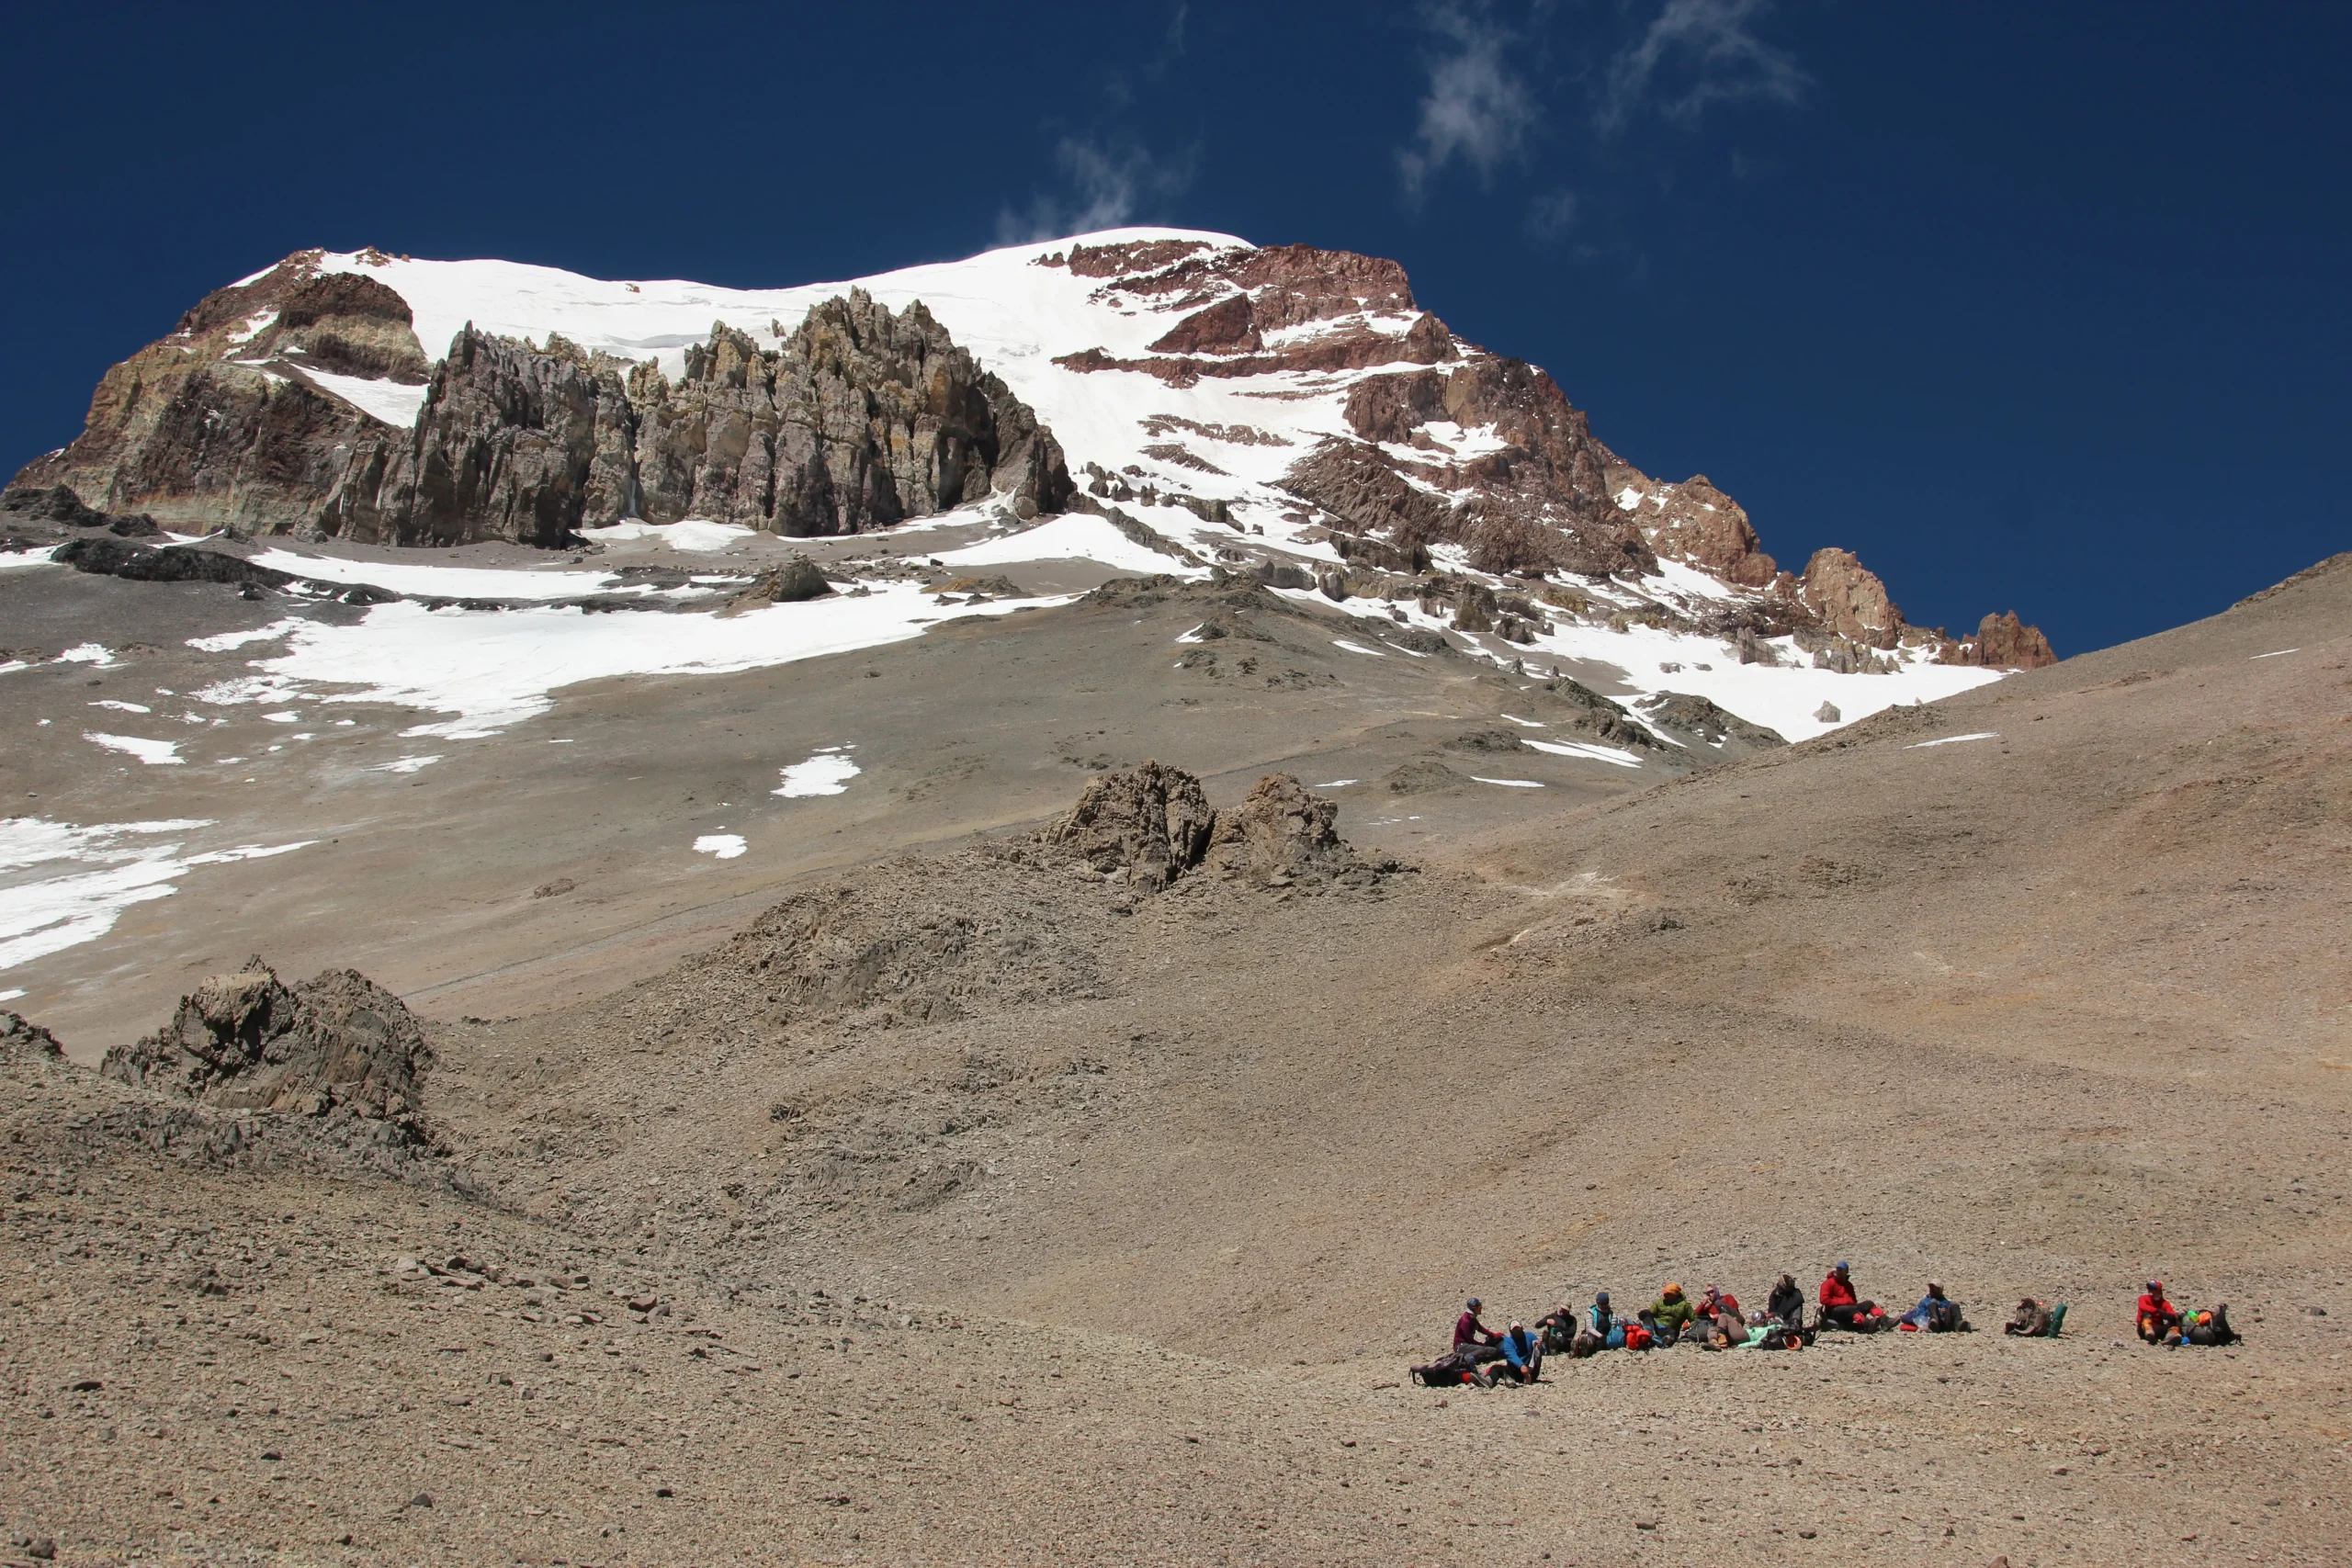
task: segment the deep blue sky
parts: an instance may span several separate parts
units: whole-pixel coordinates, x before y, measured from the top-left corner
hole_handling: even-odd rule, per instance
[[[161,333],[202,293],[306,245],[531,260],[592,273],[767,286],[865,274],[1067,225],[1159,220],[1394,256],[1456,332],[1545,366],[1628,459],[1669,479],[1702,470],[1744,502],[1784,565],[1827,543],[1858,549],[1915,621],[1972,626],[1985,609],[2015,607],[2072,653],[2204,615],[2351,543],[2346,282],[2352,277],[2352,7],[2317,4],[1889,5],[1874,0],[1554,0],[1548,4],[605,5],[28,6],[10,12],[7,128],[0,153],[11,222],[0,256],[0,468],[70,439],[103,367]]]

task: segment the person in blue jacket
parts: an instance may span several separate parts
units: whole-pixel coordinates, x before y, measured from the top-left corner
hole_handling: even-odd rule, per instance
[[[1521,1383],[1532,1383],[1539,1380],[1544,1350],[1540,1340],[1520,1322],[1513,1321],[1498,1341],[1503,1364],[1495,1369],[1498,1375],[1509,1376]]]

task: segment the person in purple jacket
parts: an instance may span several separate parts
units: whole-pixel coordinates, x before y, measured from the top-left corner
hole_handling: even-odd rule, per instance
[[[1501,1359],[1500,1336],[1486,1326],[1479,1317],[1484,1305],[1480,1298],[1471,1297],[1454,1325],[1452,1351],[1467,1364],[1481,1363]]]

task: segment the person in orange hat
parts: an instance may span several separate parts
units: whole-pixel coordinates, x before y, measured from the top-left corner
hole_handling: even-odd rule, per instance
[[[1663,1287],[1660,1296],[1638,1314],[1640,1321],[1650,1329],[1659,1348],[1673,1347],[1694,1319],[1697,1312],[1678,1282],[1668,1282]]]

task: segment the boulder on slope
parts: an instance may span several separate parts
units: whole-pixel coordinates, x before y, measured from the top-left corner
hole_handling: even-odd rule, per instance
[[[1072,850],[1100,873],[1124,873],[1129,881],[1161,888],[1199,864],[1209,845],[1215,818],[1199,780],[1189,773],[1152,761],[1136,768],[1102,773],[1091,778],[1069,815],[1044,834],[1046,843]]]
[[[12,1011],[0,1010],[0,1063],[26,1062],[58,1062],[63,1059],[62,1048],[50,1031]]]
[[[141,1041],[109,1050],[99,1070],[109,1078],[224,1108],[322,1114],[341,1112],[402,1126],[420,1143],[425,1134],[418,1111],[423,1080],[435,1059],[415,1019],[398,998],[353,970],[331,970],[290,987],[257,955],[240,972],[209,977],[182,999],[171,1021]]]

